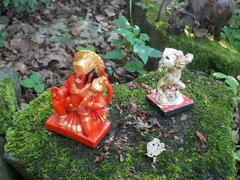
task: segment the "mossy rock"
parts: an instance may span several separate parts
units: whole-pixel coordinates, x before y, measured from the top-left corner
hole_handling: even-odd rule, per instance
[[[7,128],[11,126],[12,124],[12,117],[15,113],[17,108],[16,98],[14,88],[14,80],[10,78],[7,78],[0,81],[0,108],[0,135],[6,134],[5,133]]]
[[[139,78],[134,82],[136,86],[135,88],[123,85],[114,85],[115,95],[112,105],[110,107],[110,120],[113,126],[111,130],[106,137],[102,140],[97,149],[90,149],[80,144],[46,130],[44,124],[53,111],[50,104],[50,92],[47,91],[30,103],[27,108],[17,113],[14,117],[14,126],[8,129],[6,137],[8,142],[5,146],[5,152],[18,159],[22,167],[32,176],[41,179],[209,179],[235,179],[235,162],[233,156],[233,151],[234,147],[232,142],[231,129],[233,122],[233,108],[235,105],[235,97],[228,87],[209,78],[200,76],[196,73],[185,71],[182,79],[185,83],[190,79],[193,81],[187,83],[187,88],[184,93],[192,98],[196,104],[194,108],[188,112],[169,119],[165,119],[160,116],[156,110],[149,105],[145,98],[146,94],[146,90],[140,87],[155,87],[157,80],[163,75],[160,73],[150,73]],[[166,145],[166,150],[157,158],[156,169],[151,168],[151,160],[145,155],[147,142],[151,141],[155,137],[159,137]],[[164,128],[162,132],[156,126],[150,130],[138,131],[130,122],[134,123],[136,118],[142,118],[145,120],[152,117],[158,118]],[[196,134],[196,130],[200,132],[206,137],[206,146],[201,145]],[[137,104],[139,109],[134,113],[130,115],[131,104]],[[97,157],[105,157],[99,162],[93,162]]]
[[[143,30],[150,35],[151,41],[151,45],[156,48],[163,50],[165,47],[169,47],[178,49],[183,50],[184,53],[193,53],[194,57],[193,61],[190,66],[191,69],[203,71],[209,70],[213,70],[221,72],[236,77],[240,74],[240,52],[238,51],[232,46],[223,40],[218,42],[214,41],[210,38],[205,37],[201,38],[187,36],[184,32],[178,35],[169,34],[167,29],[168,23],[168,17],[162,17],[161,21],[155,22],[157,16],[158,10],[160,5],[156,4],[155,3],[154,7],[146,11],[141,10],[139,7],[135,7],[135,13],[134,17],[137,17],[135,23],[139,25]],[[147,65],[151,67],[154,65],[157,66],[157,62],[152,61]],[[150,0],[144,0],[148,2]]]

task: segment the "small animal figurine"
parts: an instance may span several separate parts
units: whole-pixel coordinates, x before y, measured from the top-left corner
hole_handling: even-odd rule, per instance
[[[99,55],[91,51],[84,50],[77,53],[76,54],[73,60],[74,73],[68,77],[64,84],[59,88],[54,86],[51,90],[52,98],[52,106],[54,110],[54,114],[48,119],[45,125],[48,130],[52,131],[84,144],[94,149],[110,128],[110,123],[107,119],[107,114],[106,106],[111,102],[113,94],[112,86],[108,79],[108,78],[103,61]],[[107,97],[104,96],[107,91]]]
[[[147,143],[147,151],[146,155],[151,158],[153,158],[153,162],[152,164],[153,168],[155,163],[156,163],[156,159],[158,155],[159,155],[164,151],[166,151],[165,146],[165,144],[160,142],[160,140],[156,138],[153,139],[153,140]]]
[[[179,91],[179,89],[183,89],[186,87],[184,83],[180,80],[182,71],[188,63],[192,62],[193,56],[192,54],[188,54],[184,56],[182,51],[170,48],[166,48],[163,53],[162,59],[160,63],[160,67],[166,68],[165,72],[166,72],[165,76],[161,79],[159,81],[157,84],[157,90],[159,94],[157,98],[159,102],[163,105],[169,105],[180,104],[184,101]]]
[[[204,28],[208,30],[209,33],[213,35],[216,40],[220,40],[220,34],[223,28],[228,22],[232,16],[234,12],[235,8],[235,4],[234,0],[188,0],[188,4],[185,10],[181,11],[177,10],[174,14],[174,18],[179,17],[169,28],[171,32],[176,33],[180,32],[178,31],[183,31],[185,25],[195,25],[194,22],[198,22],[200,28]],[[159,12],[156,21],[159,21],[161,16],[170,3],[174,1],[175,0],[163,0],[160,6]]]
[[[175,115],[176,113],[180,113],[185,111],[191,107],[193,106],[193,101],[179,92],[180,89],[184,89],[186,87],[184,83],[180,80],[182,71],[188,63],[192,62],[193,58],[193,54],[188,54],[184,55],[182,51],[170,48],[166,48],[163,53],[162,58],[160,62],[159,68],[164,68],[165,70],[165,76],[158,81],[157,86],[157,92],[154,92],[148,95],[147,98],[151,102],[161,110],[162,115],[164,115],[164,117],[169,117]]]

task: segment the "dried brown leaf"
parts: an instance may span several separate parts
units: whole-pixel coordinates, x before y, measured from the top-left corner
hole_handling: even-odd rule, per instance
[[[138,111],[138,107],[136,103],[132,103],[131,106],[130,110],[133,114],[134,113]]]
[[[71,34],[75,36],[79,36],[81,33],[81,28],[79,27],[73,27],[73,29],[72,27],[70,31],[71,33]]]
[[[105,153],[109,151],[110,148],[109,147],[107,144],[105,144],[103,150]]]
[[[119,157],[120,162],[123,162],[125,158],[124,158],[123,154],[120,154]]]
[[[199,38],[204,37],[210,35],[208,34],[208,30],[203,28],[194,28],[194,33],[196,37],[201,37]]]
[[[94,162],[97,163],[98,163],[103,160],[104,155],[102,154],[100,155],[95,157],[95,158]]]
[[[199,139],[201,144],[205,144],[206,143],[206,139],[204,135],[200,132],[199,131],[195,131]]]

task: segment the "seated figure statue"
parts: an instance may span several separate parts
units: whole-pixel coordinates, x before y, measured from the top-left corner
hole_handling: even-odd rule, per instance
[[[76,54],[73,60],[74,73],[68,77],[62,87],[54,87],[51,89],[52,99],[52,106],[54,110],[54,114],[48,119],[45,125],[47,129],[82,143],[94,149],[108,131],[110,128],[110,124],[107,118],[107,111],[105,107],[109,104],[112,99],[113,91],[112,86],[108,79],[104,64],[100,56],[91,51],[83,50]],[[107,90],[107,97],[103,96]]]

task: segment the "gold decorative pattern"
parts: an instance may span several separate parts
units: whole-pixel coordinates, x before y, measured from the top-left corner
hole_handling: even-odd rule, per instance
[[[84,50],[77,52],[73,60],[73,64],[74,70],[76,74],[86,74],[90,72],[94,69],[95,69],[98,75],[101,76],[104,71],[105,66],[104,65],[103,61],[99,55],[98,55],[94,52],[87,50]]]
[[[99,92],[101,93],[105,91],[106,90],[108,81],[107,81],[106,77],[102,77],[95,79],[92,83],[91,90],[95,92]]]
[[[79,94],[83,93],[86,89],[90,87],[90,84],[88,84],[83,88],[79,89],[74,82],[72,86],[73,91],[75,94]]]

